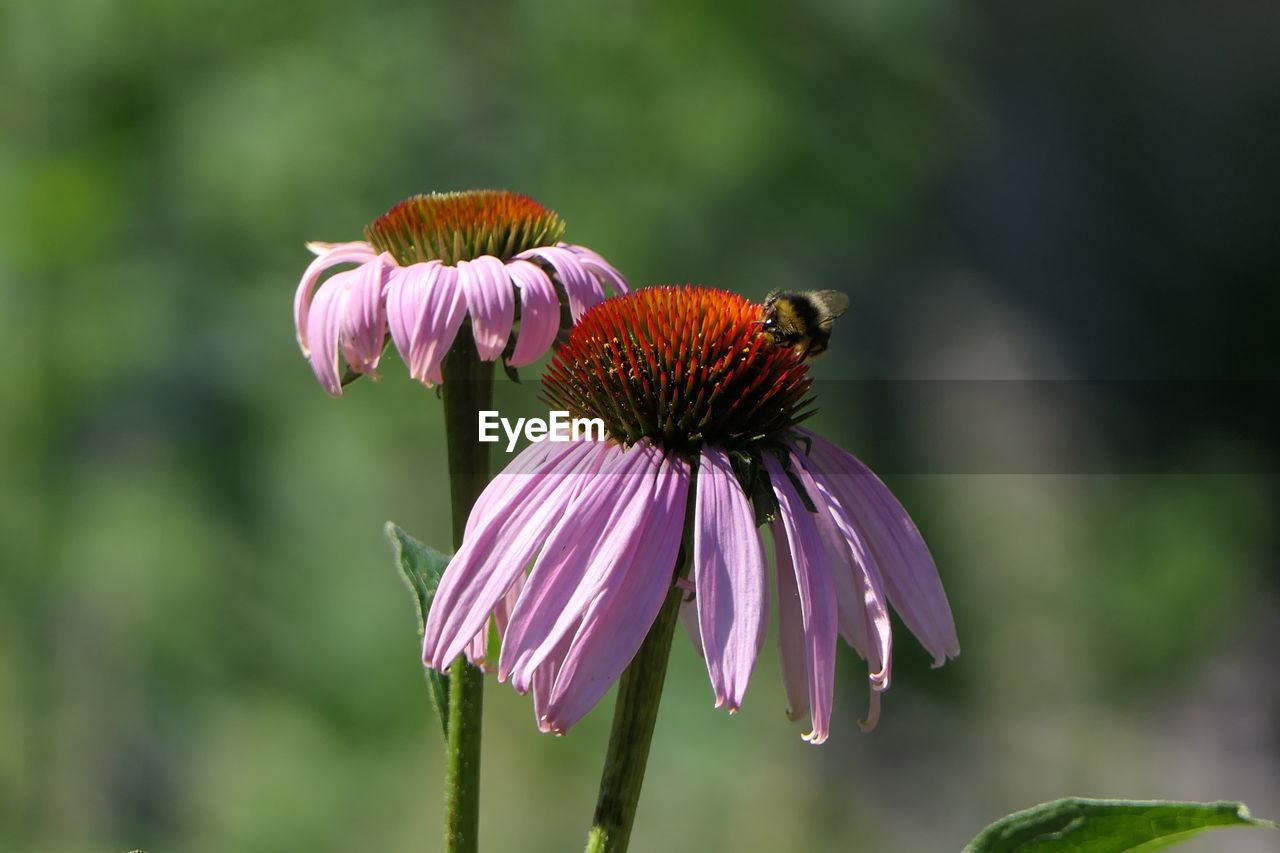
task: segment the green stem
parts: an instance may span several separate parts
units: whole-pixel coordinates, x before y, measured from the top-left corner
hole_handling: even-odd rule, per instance
[[[478,442],[478,411],[492,407],[493,363],[479,361],[469,328],[464,327],[442,365],[442,389],[449,471],[454,549],[461,546],[466,520],[475,501],[488,482],[490,470],[488,445]],[[473,853],[477,850],[480,767],[481,721],[483,702],[483,673],[468,662],[463,654],[451,664],[449,683],[449,713],[447,741],[445,849],[451,853]]]
[[[672,641],[684,592],[673,586],[642,645],[620,679],[608,749],[595,813],[585,853],[626,853],[641,789],[663,688]],[[685,577],[687,564],[687,544],[681,551],[675,577]]]

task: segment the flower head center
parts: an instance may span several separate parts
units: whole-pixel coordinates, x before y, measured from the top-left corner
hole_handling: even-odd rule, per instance
[[[401,202],[364,229],[369,242],[379,250],[390,253],[402,266],[437,259],[449,265],[490,254],[504,261],[525,250],[555,244],[562,236],[566,225],[558,215],[527,196],[506,191],[475,190],[471,191],[418,195]]]
[[[583,315],[553,359],[542,381],[546,401],[579,417],[600,417],[611,437],[628,445],[644,437],[671,450],[694,451],[705,442],[729,449],[750,449],[760,442],[778,438],[813,411],[805,411],[810,383],[806,364],[793,347],[779,345],[761,330],[762,307],[740,296],[720,290],[693,286],[648,288],[605,301]]]

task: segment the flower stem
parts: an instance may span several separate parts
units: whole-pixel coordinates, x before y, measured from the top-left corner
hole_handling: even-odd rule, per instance
[[[672,641],[684,592],[673,586],[643,643],[620,679],[608,749],[592,826],[587,840],[586,853],[624,853],[627,849],[641,789],[663,688]],[[686,574],[688,544],[691,540],[686,536],[674,577],[681,578]]]
[[[478,412],[492,406],[493,364],[479,361],[469,328],[464,327],[442,365],[442,390],[451,497],[454,550],[460,546],[469,512],[490,478],[488,445],[478,442]],[[451,853],[473,853],[477,850],[483,673],[467,661],[465,655],[459,655],[450,668],[447,744],[445,849]]]

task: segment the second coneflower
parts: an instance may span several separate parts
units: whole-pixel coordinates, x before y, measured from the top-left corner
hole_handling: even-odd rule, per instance
[[[482,656],[478,640],[493,614],[503,637],[497,675],[520,691],[533,690],[536,717],[543,731],[565,732],[598,701],[632,660],[674,583],[690,587],[692,615],[718,707],[739,708],[770,620],[766,564],[759,526],[770,528],[775,551],[782,669],[792,718],[811,717],[805,739],[818,744],[827,738],[832,710],[837,635],[868,661],[871,703],[865,726],[875,725],[881,692],[889,686],[891,656],[890,603],[939,665],[959,651],[950,609],[930,554],[907,513],[879,479],[849,453],[798,426],[808,411],[810,378],[801,356],[761,332],[761,307],[735,294],[703,288],[651,288],[604,302],[582,316],[543,378],[546,401],[577,416],[603,419],[607,440],[533,444],[496,477],[474,505],[462,546],[444,573],[425,627],[424,662],[441,669],[469,647]],[[690,568],[687,581],[674,577],[683,539]]]
[[[621,294],[629,290],[625,279],[598,254],[586,248],[562,242],[564,220],[529,197],[505,191],[486,190],[418,195],[401,202],[365,229],[366,241],[307,244],[316,256],[302,276],[293,301],[298,344],[325,390],[338,397],[343,385],[338,362],[340,351],[352,375],[375,373],[389,332],[412,377],[429,385],[442,382],[441,364],[468,316],[479,360],[490,362],[503,358],[510,367],[526,366],[546,353],[562,326],[605,298],[604,284]],[[321,280],[325,272],[350,263],[357,266]],[[567,303],[568,315],[562,319],[562,300]],[[518,321],[518,337],[510,340]]]

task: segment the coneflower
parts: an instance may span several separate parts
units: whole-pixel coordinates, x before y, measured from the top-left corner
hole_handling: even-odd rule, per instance
[[[810,716],[809,743],[825,741],[831,720],[837,635],[843,637],[868,663],[871,700],[865,727],[878,719],[880,693],[890,685],[891,643],[890,603],[938,664],[959,653],[954,624],[933,560],[911,518],[880,480],[848,452],[797,425],[812,412],[808,368],[798,353],[761,332],[762,307],[732,293],[697,287],[659,287],[607,300],[584,314],[555,355],[542,383],[546,402],[578,417],[603,419],[607,439],[533,443],[492,481],[474,505],[460,548],[444,574],[425,626],[424,663],[442,670],[481,636],[493,614],[503,635],[497,675],[522,692],[532,689],[537,722],[544,731],[563,733],[591,709],[634,658],[675,583],[687,588],[695,636],[705,658],[716,704],[732,712],[740,707],[769,622],[767,571],[760,527],[769,527],[776,557],[781,659],[791,717]]]
[[[442,383],[441,364],[468,316],[479,360],[490,362],[503,358],[512,368],[527,365],[547,353],[562,325],[562,299],[573,321],[606,297],[605,284],[618,294],[629,290],[625,279],[596,252],[560,241],[566,226],[560,217],[529,197],[505,191],[471,191],[418,195],[400,203],[365,229],[366,241],[307,244],[317,256],[303,274],[293,301],[298,344],[325,390],[336,397],[342,393],[339,351],[353,374],[375,374],[389,332],[412,376],[428,385]],[[346,263],[356,266],[319,281],[325,272]],[[518,320],[518,337],[510,341]]]

